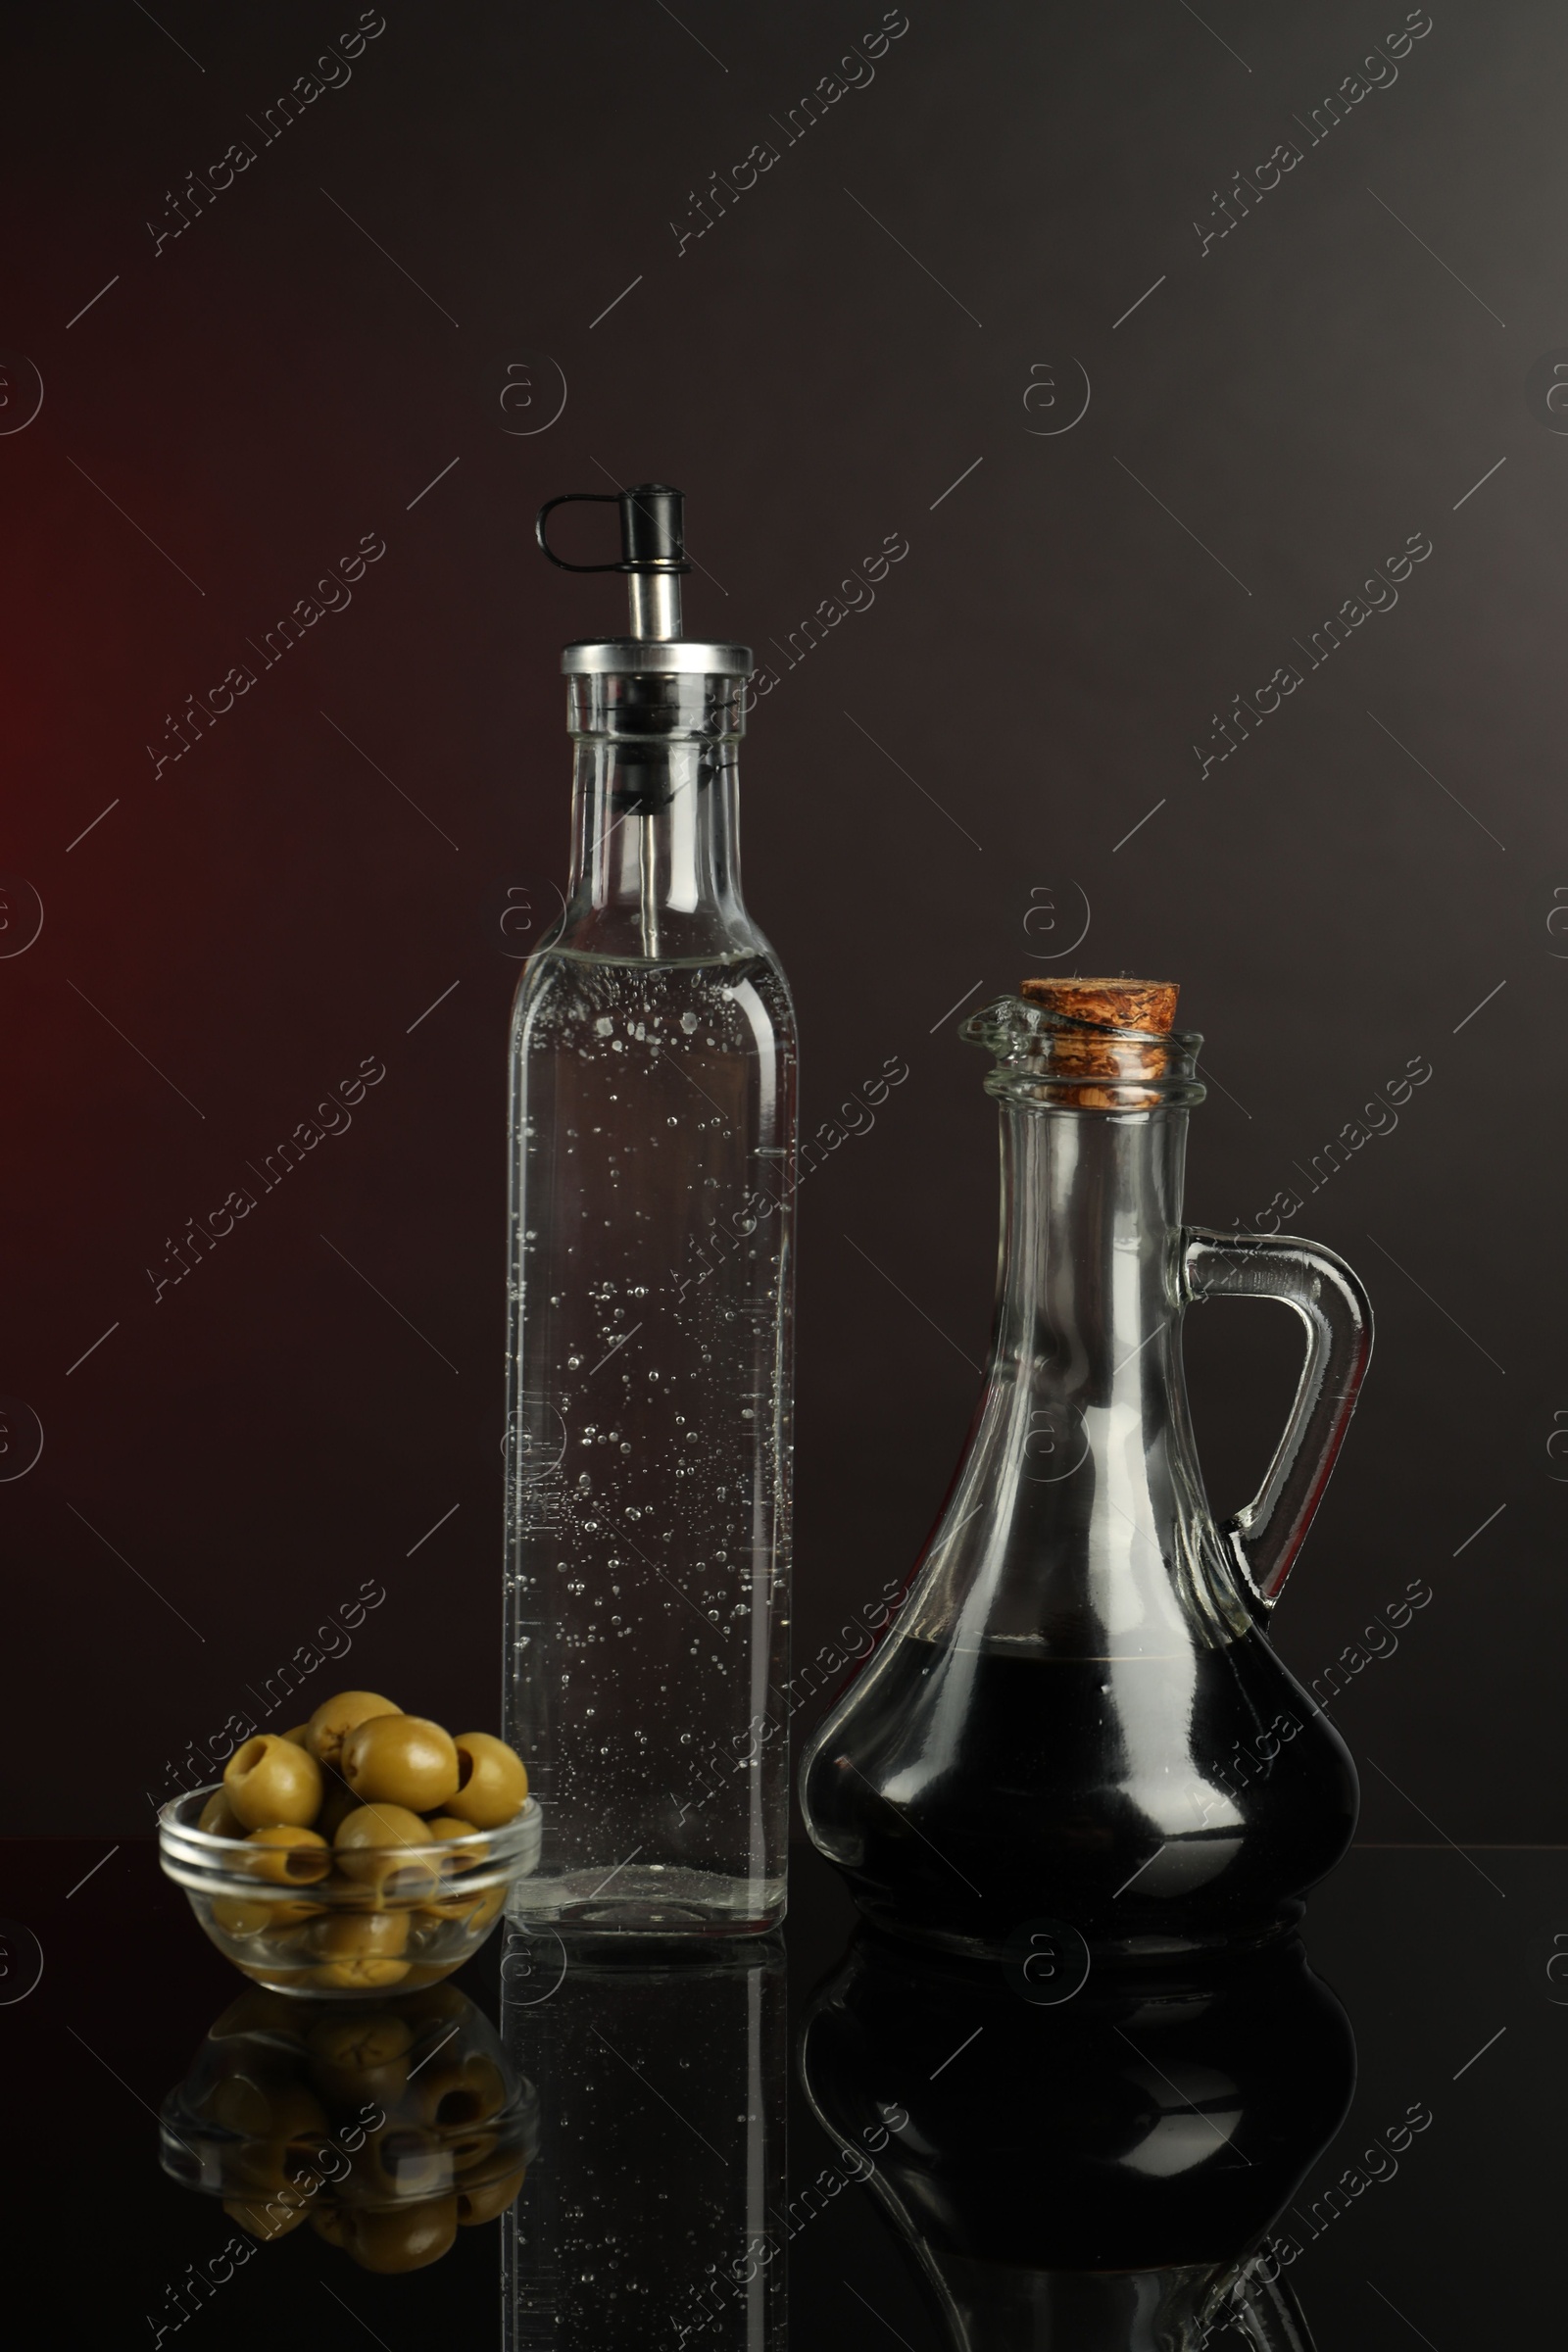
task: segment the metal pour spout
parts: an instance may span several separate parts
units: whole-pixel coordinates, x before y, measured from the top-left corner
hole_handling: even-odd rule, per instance
[[[692,568],[684,553],[684,492],[661,483],[644,483],[616,493],[571,493],[549,500],[539,511],[535,536],[544,555],[559,567],[574,571],[619,571],[628,575],[631,640],[642,642],[669,642],[682,638],[680,575]],[[552,510],[568,503],[615,503],[620,511],[621,558],[614,563],[585,564],[563,560],[549,545],[546,524]]]

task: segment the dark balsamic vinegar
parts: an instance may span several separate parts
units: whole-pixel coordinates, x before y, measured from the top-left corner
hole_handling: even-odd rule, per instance
[[[1074,1927],[1093,1947],[1155,1953],[1264,1936],[1296,1916],[1296,1900],[1339,1860],[1353,1830],[1355,1771],[1342,1740],[1258,1636],[1168,1656],[1066,1657],[992,1643],[971,1652],[906,1636],[865,1680],[859,1705],[812,1759],[804,1795],[818,1840],[847,1873],[859,1907],[884,1924],[959,1946],[998,1948],[1018,1926],[1045,1917]]]

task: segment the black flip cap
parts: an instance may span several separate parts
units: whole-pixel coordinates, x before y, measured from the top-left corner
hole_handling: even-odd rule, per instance
[[[684,493],[660,483],[644,483],[616,493],[571,493],[552,499],[540,509],[536,521],[536,539],[543,553],[557,567],[582,572],[684,573],[693,568],[684,554]],[[566,503],[614,503],[620,508],[621,557],[617,562],[588,564],[572,563],[559,557],[548,543],[546,519],[555,509]]]

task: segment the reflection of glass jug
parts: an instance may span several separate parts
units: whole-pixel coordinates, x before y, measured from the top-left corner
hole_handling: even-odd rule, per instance
[[[1200,1038],[1170,1032],[1177,990],[1159,983],[1035,981],[963,1025],[998,1060],[987,1086],[1003,1106],[1003,1229],[998,1306],[987,1381],[956,1481],[896,1626],[820,1728],[802,1764],[803,1805],[815,1844],[846,1873],[860,1907],[884,1926],[965,1949],[996,1947],[1045,1914],[1099,1947],[1151,1956],[1269,1934],[1297,1914],[1296,1898],[1339,1860],[1354,1829],[1356,1780],[1345,1743],[1269,1648],[1262,1629],[1320,1498],[1371,1350],[1371,1309],[1356,1278],[1334,1253],[1298,1239],[1183,1228],[1181,1202],[1187,1112],[1204,1094],[1194,1073]],[[1279,1298],[1297,1309],[1310,1345],[1291,1418],[1257,1498],[1220,1528],[1202,1492],[1180,1360],[1181,1316],[1191,1302],[1213,1295]]]
[[[857,2146],[881,2125],[869,2185],[914,2252],[956,2352],[1194,2352],[1206,2343],[1232,2344],[1231,2322],[1262,2352],[1311,2352],[1288,2273],[1297,2249],[1266,2234],[1346,2115],[1354,2082],[1354,2042],[1343,2008],[1306,1965],[1298,1937],[1280,1937],[1262,1952],[1203,1957],[1157,1972],[1124,1965],[1097,1969],[1075,1998],[1037,2007],[1014,1973],[862,1935],[835,1979],[816,1998],[803,2034],[800,2068],[815,2115],[836,2141]]]

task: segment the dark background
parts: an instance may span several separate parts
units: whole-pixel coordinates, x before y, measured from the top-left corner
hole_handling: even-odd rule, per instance
[[[256,124],[358,11],[165,4],[7,12],[0,105],[8,254],[0,417],[6,901],[0,1388],[42,1425],[42,1456],[0,1486],[5,1590],[4,1827],[110,1837],[144,1830],[184,1743],[210,1735],[368,1579],[387,1594],[296,1712],[348,1680],[462,1724],[495,1720],[499,1616],[505,1021],[517,971],[565,869],[568,765],[558,645],[620,626],[618,585],[549,572],[530,540],[545,496],[658,476],[689,493],[688,627],[773,648],[895,531],[910,553],[759,708],[744,758],[747,894],[798,992],[808,1127],[898,1054],[912,1075],[805,1188],[801,1208],[798,1652],[802,1663],[911,1562],[963,1436],[984,1346],[995,1258],[994,1118],[950,1012],[1040,971],[1131,971],[1180,979],[1183,1019],[1211,1040],[1213,1094],[1195,1119],[1188,1214],[1250,1222],[1413,1055],[1434,1075],[1293,1221],[1351,1258],[1375,1296],[1379,1348],[1349,1445],[1277,1626],[1283,1654],[1311,1678],[1418,1575],[1435,1597],[1335,1709],[1362,1764],[1368,1840],[1548,1841],[1568,1835],[1559,1750],[1558,1236],[1563,837],[1557,648],[1568,613],[1568,452],[1530,369],[1567,344],[1568,24],[1553,6],[1437,0],[1431,31],[1315,145],[1303,123],[1406,12],[1354,5],[913,6],[874,72],[790,146],[778,122],[882,18],[879,7],[392,6],[351,73],[268,145]],[[1288,1316],[1194,1315],[1188,1355],[1214,1504],[1228,1510],[1254,1485],[1287,1405],[1297,1345]],[[1434,553],[1233,758],[1201,774],[1193,747],[1415,532]],[[174,1240],[369,1056],[387,1072],[333,1137],[156,1304]],[[274,668],[247,651],[367,533],[387,551]],[[175,762],[167,718],[243,661],[258,684]],[[1290,138],[1303,160],[1221,241],[1215,195]],[[693,195],[770,137],[780,160],[699,239]],[[173,196],[240,138],[257,160],[174,237]],[[12,1409],[4,1464],[25,1464],[35,1424]]]

